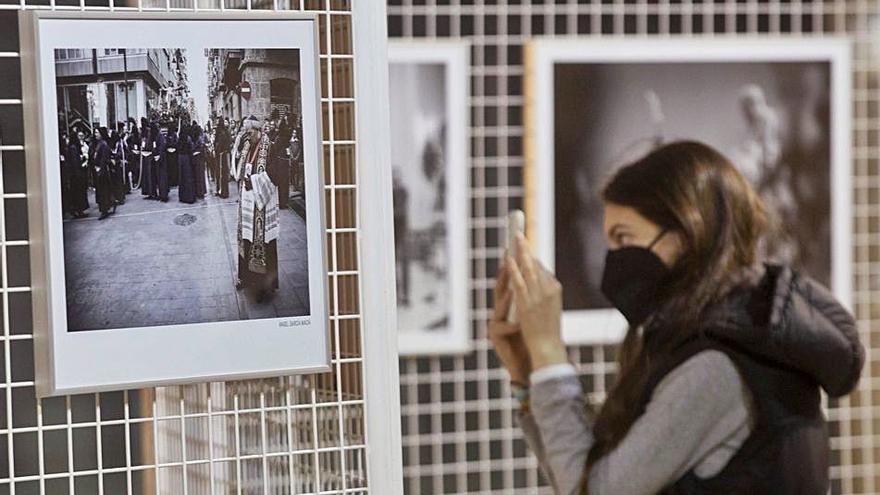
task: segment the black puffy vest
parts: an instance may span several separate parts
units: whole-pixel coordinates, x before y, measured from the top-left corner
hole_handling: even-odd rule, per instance
[[[681,342],[654,359],[642,397],[642,411],[647,404],[655,387],[668,372],[697,353],[710,348],[724,352],[734,363],[752,394],[755,417],[754,430],[719,474],[707,479],[698,478],[692,470],[660,492],[667,495],[722,494],[824,495],[828,491],[829,439],[826,421],[820,405],[820,386],[833,398],[848,393],[856,386],[865,358],[852,315],[840,305],[830,292],[813,280],[783,265],[765,263],[766,269],[758,284],[736,291],[711,309],[698,334]],[[658,328],[646,330],[645,345],[648,350],[664,338],[664,332]]]

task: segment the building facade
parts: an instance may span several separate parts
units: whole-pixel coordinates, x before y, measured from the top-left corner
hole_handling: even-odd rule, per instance
[[[166,111],[178,105],[185,105],[191,100],[186,75],[186,53],[179,49],[59,49],[54,52],[60,129],[90,130],[94,125],[109,126],[131,119],[137,121],[153,112]]]
[[[275,112],[280,115],[287,115],[291,122],[297,122],[301,113],[301,97],[299,55],[298,49],[209,49],[207,54],[208,60],[208,94],[212,118],[227,117],[233,120],[239,120],[252,115],[261,120],[267,119]]]

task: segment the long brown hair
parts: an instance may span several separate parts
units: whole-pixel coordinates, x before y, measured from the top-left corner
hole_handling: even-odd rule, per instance
[[[601,195],[605,202],[630,207],[652,222],[679,234],[684,245],[662,290],[660,307],[645,326],[661,320],[664,328],[672,332],[662,339],[670,345],[696,332],[701,316],[708,307],[744,281],[758,264],[757,251],[759,241],[768,229],[766,209],[753,189],[727,158],[713,148],[695,141],[678,141],[656,148],[643,157],[619,169],[604,186]],[[585,494],[589,470],[596,461],[616,447],[642,412],[639,407],[652,357],[663,352],[663,344],[650,354],[645,349],[638,328],[630,327],[618,352],[618,377],[596,418],[594,428],[595,442],[589,453],[582,488]]]

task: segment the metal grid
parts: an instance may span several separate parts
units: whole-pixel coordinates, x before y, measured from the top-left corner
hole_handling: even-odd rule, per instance
[[[471,169],[471,307],[475,352],[459,357],[406,358],[400,361],[405,490],[409,493],[550,493],[511,416],[514,407],[507,379],[485,337],[485,321],[489,317],[492,278],[498,266],[506,212],[523,204],[523,45],[532,35],[612,37],[730,37],[850,35],[854,41],[853,105],[854,305],[863,341],[870,349],[876,340],[880,315],[880,80],[880,11],[875,0],[785,0],[388,0],[388,30],[391,38],[461,38],[472,43],[470,115]],[[832,437],[832,493],[880,493],[877,471],[880,460],[879,426],[872,417],[871,408],[880,402],[880,367],[869,350],[865,375],[858,389],[846,399],[830,402],[828,412]],[[591,401],[599,403],[615,371],[613,346],[586,346],[569,349]]]
[[[110,0],[0,0],[0,194],[3,200],[0,206],[0,268],[2,272],[2,359],[0,379],[0,494],[234,494],[364,493],[368,492],[359,268],[355,134],[352,10],[350,0],[231,0],[134,0],[127,4]],[[299,10],[319,13],[327,234],[332,373],[61,397],[37,401],[34,394],[33,337],[31,317],[21,96],[16,11],[27,7],[84,10],[219,10],[230,9]]]

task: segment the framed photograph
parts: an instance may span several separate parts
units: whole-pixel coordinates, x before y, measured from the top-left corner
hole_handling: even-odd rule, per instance
[[[771,221],[780,228],[780,237],[766,241],[761,253],[766,259],[788,263],[829,287],[845,305],[851,305],[850,94],[850,45],[846,39],[695,40],[536,40],[527,46],[527,142],[526,199],[528,235],[543,263],[554,269],[564,288],[563,334],[567,343],[580,344],[619,342],[627,329],[626,319],[601,295],[600,286],[606,248],[600,190],[616,169],[661,144],[684,139],[701,141],[719,150],[738,167],[772,211]]]
[[[80,13],[29,11],[20,13],[27,162],[37,391],[42,396],[213,380],[329,371],[323,179],[317,17],[302,14]]]
[[[471,346],[469,306],[469,196],[467,132],[468,84],[468,45],[458,42],[389,42],[389,79],[391,140],[399,345],[401,355],[455,353],[467,352]]]

